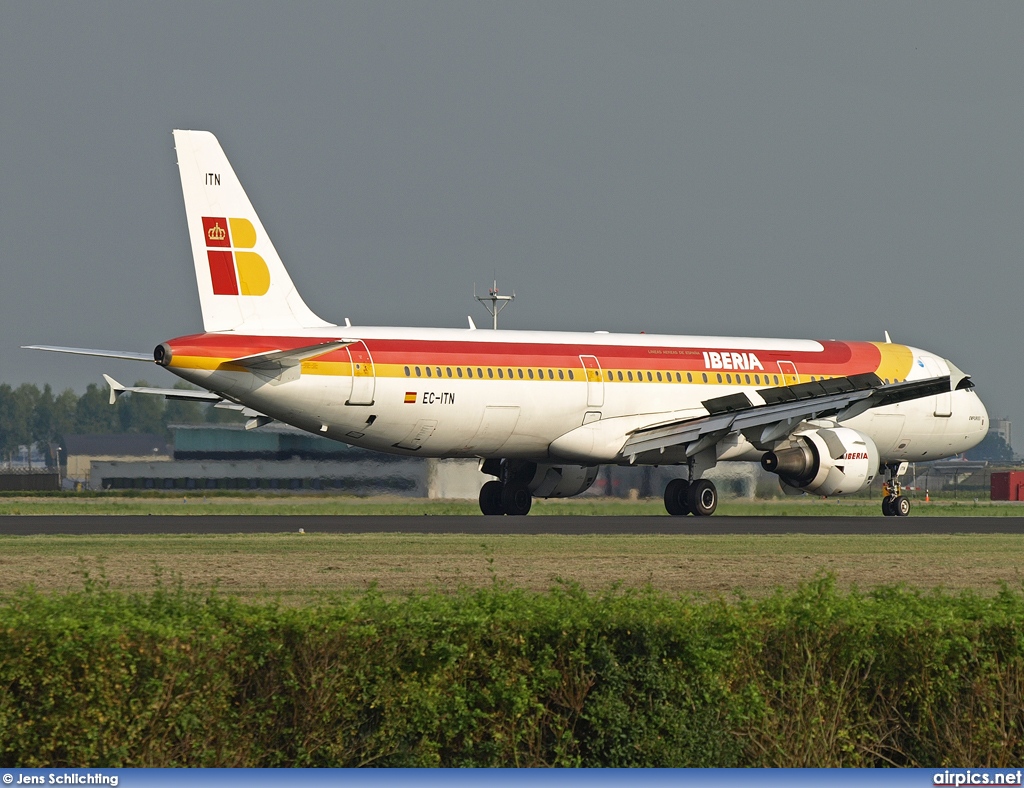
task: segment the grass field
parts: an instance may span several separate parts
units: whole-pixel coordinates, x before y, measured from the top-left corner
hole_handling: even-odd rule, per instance
[[[125,590],[146,590],[158,583],[181,583],[193,589],[218,588],[221,592],[248,600],[278,598],[289,604],[307,604],[335,594],[359,593],[373,586],[390,595],[480,587],[497,582],[533,590],[546,590],[562,582],[574,582],[591,592],[616,586],[651,587],[673,595],[731,595],[736,591],[759,598],[777,588],[791,589],[821,573],[833,574],[841,588],[866,588],[897,583],[923,588],[972,589],[991,595],[1004,583],[1016,588],[1024,586],[1024,535],[877,536],[813,535],[755,536],[689,536],[429,535],[288,533],[251,535],[67,536],[0,537],[0,596],[10,596],[28,584],[52,593],[80,588],[87,574]]]
[[[1002,583],[1021,588],[1024,535],[762,536],[600,536],[305,534],[294,533],[266,535],[0,536],[0,595],[10,595],[28,584],[53,593],[81,587],[86,574],[102,575],[115,587],[144,591],[159,582],[181,582],[191,588],[212,588],[246,599],[280,598],[294,605],[323,599],[324,595],[358,593],[372,586],[392,595],[501,583],[543,591],[566,580],[594,592],[619,584],[628,587],[648,586],[672,594],[730,595],[737,590],[759,597],[777,588],[790,588],[821,573],[833,574],[842,589],[901,583],[922,588],[973,589],[992,594]],[[252,514],[327,515],[478,515],[476,502],[282,495],[200,496],[158,494],[149,496],[17,496],[0,498],[0,515]],[[857,499],[830,501],[806,497],[767,501],[723,500],[718,515],[767,516],[833,515],[879,517],[877,500]],[[586,498],[566,501],[536,501],[531,515],[665,515],[661,500],[631,501]],[[1020,504],[944,500],[916,503],[913,515],[1021,516]]]
[[[0,515],[236,515],[259,514],[325,515],[480,515],[477,502],[466,500],[434,500],[401,498],[298,495],[205,495],[192,493],[172,495],[64,495],[0,497]],[[767,500],[722,499],[717,512],[719,516],[880,516],[880,500],[861,498],[829,500],[805,496]],[[633,501],[621,499],[579,498],[571,500],[535,500],[530,516],[561,515],[596,516],[626,515],[641,516],[665,516],[665,508],[660,498]],[[912,502],[911,516],[1024,516],[1024,504],[962,498]]]

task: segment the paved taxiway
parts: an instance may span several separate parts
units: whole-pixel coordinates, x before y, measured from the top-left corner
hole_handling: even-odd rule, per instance
[[[716,535],[721,534],[844,534],[883,535],[887,534],[1024,533],[1024,517],[919,517],[901,518],[829,517],[736,517],[686,518],[639,516],[577,516],[493,517],[471,516],[317,516],[295,515],[246,516],[223,515],[213,516],[0,516],[0,535],[187,534],[285,533],[290,532],[356,534],[361,533],[473,534],[635,534],[639,535],[664,534]]]

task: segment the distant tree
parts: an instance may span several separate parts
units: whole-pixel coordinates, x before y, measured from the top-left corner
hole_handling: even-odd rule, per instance
[[[75,413],[78,399],[72,390],[68,389],[55,398],[49,384],[46,384],[37,400],[32,417],[31,430],[32,440],[46,449],[47,465],[53,465],[56,458],[56,447],[61,445],[65,435],[73,432]]]
[[[8,385],[3,383],[0,387],[0,452],[8,462],[21,445],[31,445],[33,439],[32,428],[34,411],[40,396],[39,388],[32,384],[23,384],[14,390]]]
[[[198,402],[167,399],[165,403],[163,422],[165,427],[174,424],[202,424],[205,419],[204,407],[208,407]],[[173,388],[180,390],[196,390],[193,386],[184,381],[179,381]]]
[[[90,383],[76,404],[74,424],[74,432],[81,434],[96,434],[117,433],[123,431],[117,410],[109,405],[109,395],[107,390],[101,388],[94,383]]]
[[[983,440],[977,446],[965,453],[967,459],[978,461],[1001,462],[1010,462],[1014,458],[1012,449],[997,432],[989,432]]]
[[[117,403],[117,414],[121,424],[122,431],[136,433],[163,434],[165,430],[164,417],[164,400],[161,396],[131,394],[120,398]],[[139,380],[133,385],[143,387],[149,386],[147,381]]]

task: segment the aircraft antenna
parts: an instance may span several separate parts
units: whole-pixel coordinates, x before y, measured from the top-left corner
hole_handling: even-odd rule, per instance
[[[474,298],[479,301],[493,318],[493,329],[497,331],[498,325],[498,315],[502,309],[516,298],[514,290],[512,295],[500,295],[495,278],[487,296],[477,295],[475,283],[474,284]]]

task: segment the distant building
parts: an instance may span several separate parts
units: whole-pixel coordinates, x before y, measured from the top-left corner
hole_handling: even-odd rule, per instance
[[[991,419],[989,432],[997,434],[1008,446],[1012,447],[1012,422],[1008,419]]]
[[[172,425],[173,457],[120,457],[92,462],[88,482],[91,489],[250,490],[336,491],[356,495],[397,495],[436,498],[476,498],[487,477],[480,473],[477,460],[439,460],[391,455],[361,449],[278,423],[247,431],[242,425]]]
[[[87,434],[66,436],[64,446],[67,467],[66,478],[75,483],[89,483],[93,463],[108,461],[132,461],[165,462],[172,460],[170,451],[164,439],[156,435],[146,434],[120,433],[122,434]]]

